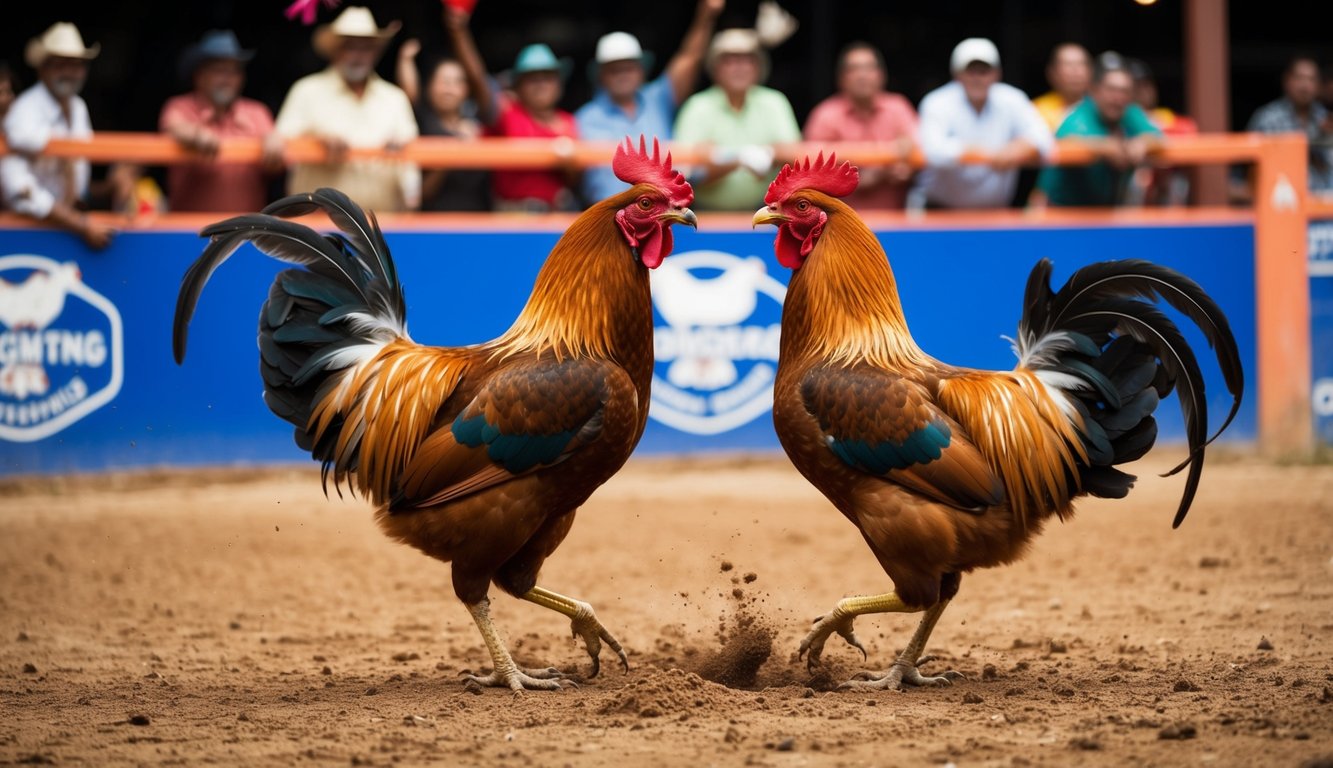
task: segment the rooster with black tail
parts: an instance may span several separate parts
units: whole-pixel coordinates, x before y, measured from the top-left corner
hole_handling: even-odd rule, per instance
[[[493,673],[472,677],[478,684],[521,689],[558,689],[561,676],[555,669],[523,670],[514,663],[489,615],[489,586],[570,617],[574,634],[584,640],[596,676],[603,642],[629,667],[621,645],[598,620],[589,604],[537,586],[539,569],[569,532],[578,507],[623,465],[645,430],[653,365],[652,314],[648,274],[672,251],[672,224],[696,225],[691,187],[654,145],[650,155],[642,138],[637,149],[627,141],[615,152],[613,171],[632,187],[591,207],[573,222],[549,255],[523,311],[503,336],[474,346],[450,348],[419,345],[407,335],[404,293],[377,221],[337,190],[326,189],[277,201],[260,214],[235,217],[204,229],[211,242],[184,278],[175,316],[174,351],[178,363],[184,358],[189,321],[209,276],[246,241],[276,259],[304,267],[280,272],[261,311],[259,341],[265,401],[274,413],[295,425],[296,442],[323,463],[325,476],[370,498],[384,533],[452,566],[454,592],[472,614],[494,663]],[[323,235],[284,218],[318,211],[326,213],[341,234]]]
[[[753,222],[777,224],[776,255],[793,273],[784,305],[773,414],[778,435],[792,462],[860,531],[894,585],[893,593],[846,598],[817,622],[798,650],[817,666],[828,637],[836,633],[865,654],[852,629],[856,615],[885,612],[925,612],[919,628],[890,669],[848,682],[847,686],[879,688],[948,684],[956,673],[925,677],[918,669],[927,639],[966,572],[1018,560],[1051,515],[1067,520],[1078,496],[1124,497],[1136,479],[1116,467],[1145,455],[1158,435],[1153,414],[1162,396],[1178,391],[1190,450],[1172,473],[1189,468],[1174,525],[1182,522],[1197,490],[1206,447],[1235,417],[1244,387],[1239,351],[1223,311],[1192,280],[1169,269],[1140,260],[1097,263],[1079,270],[1055,293],[1050,288],[1051,263],[1040,261],[1029,280],[1015,347],[1021,361],[1013,371],[994,372],[953,367],[932,358],[916,345],[907,327],[893,275],[880,242],[850,207],[839,200],[858,186],[857,169],[822,157],[782,169]],[[1209,437],[1204,382],[1194,353],[1174,323],[1155,304],[1162,299],[1198,325],[1213,348],[1234,404],[1220,427]]]

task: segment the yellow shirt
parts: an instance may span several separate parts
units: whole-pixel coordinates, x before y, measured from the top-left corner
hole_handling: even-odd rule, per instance
[[[360,98],[332,67],[298,80],[289,91],[276,120],[275,131],[284,137],[313,136],[334,136],[357,148],[381,148],[388,144],[402,144],[418,137],[418,129],[410,102],[401,89],[372,73]],[[298,164],[292,167],[288,180],[288,193],[307,192],[325,186],[338,188],[362,206],[378,211],[401,211],[419,205],[420,173],[414,164],[388,161],[349,161],[341,164]]]
[[[1056,92],[1052,91],[1047,93],[1032,100],[1033,104],[1052,131],[1056,131],[1075,104],[1065,102],[1062,96]]]

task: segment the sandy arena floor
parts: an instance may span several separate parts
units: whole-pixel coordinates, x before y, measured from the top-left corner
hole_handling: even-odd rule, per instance
[[[1333,467],[1277,466],[1233,458],[1210,464],[1193,512],[1181,531],[1169,529],[1181,480],[1156,478],[1177,452],[1159,450],[1127,502],[1084,502],[1074,523],[1052,526],[1021,565],[967,576],[929,647],[967,677],[950,688],[866,694],[828,690],[864,666],[859,654],[834,637],[825,652],[826,672],[812,678],[794,652],[810,621],[846,594],[885,591],[890,585],[853,528],[781,459],[638,460],[594,496],[542,576],[545,586],[589,600],[629,651],[633,670],[624,676],[606,654],[603,675],[577,689],[515,696],[503,690],[467,691],[457,673],[489,664],[476,629],[450,590],[448,567],[383,538],[362,501],[324,500],[315,469],[191,472],[32,480],[0,485],[0,762],[71,764],[599,765],[1281,765],[1333,762]],[[520,663],[587,672],[587,659],[559,615],[500,596],[492,608]],[[915,626],[915,616],[862,617],[857,626],[874,668],[886,668]]]

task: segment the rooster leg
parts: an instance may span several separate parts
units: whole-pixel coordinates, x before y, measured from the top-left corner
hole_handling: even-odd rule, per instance
[[[832,612],[816,619],[813,628],[802,641],[799,647],[798,658],[802,657],[808,652],[807,668],[812,672],[819,663],[826,640],[835,632],[866,657],[866,650],[853,633],[853,623],[856,616],[865,614],[895,612],[913,612],[918,610],[907,605],[893,592],[880,595],[848,597],[840,601]]]
[[[908,645],[898,657],[890,669],[882,673],[864,673],[840,685],[839,689],[878,689],[901,690],[906,686],[941,687],[951,685],[953,680],[963,676],[951,670],[934,677],[922,676],[918,669],[918,664],[931,659],[921,657],[929,637],[949,601],[941,600],[927,610]]]
[[[503,642],[489,615],[489,599],[484,597],[478,603],[466,605],[479,629],[493,661],[494,671],[486,676],[467,675],[467,678],[483,686],[494,687],[507,687],[517,692],[524,690],[555,690],[560,688],[559,674],[555,669],[535,670],[523,670],[516,665]]]
[[[582,638],[592,662],[592,668],[588,678],[595,678],[600,670],[599,654],[603,641],[618,654],[624,671],[628,673],[629,667],[627,657],[621,645],[598,620],[591,605],[585,602],[567,597],[540,587],[534,587],[521,598],[541,606],[558,612],[570,618],[573,637]]]

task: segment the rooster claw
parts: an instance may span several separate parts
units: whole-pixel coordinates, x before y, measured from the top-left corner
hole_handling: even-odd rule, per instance
[[[812,629],[801,642],[798,651],[798,659],[803,658],[808,651],[807,670],[813,672],[819,666],[823,650],[828,637],[835,633],[844,639],[847,643],[861,652],[864,660],[868,659],[868,654],[864,646],[855,635],[853,629],[854,616],[842,613],[836,609],[832,613],[817,618]]]
[[[629,668],[627,655],[619,642],[601,623],[596,617],[591,604],[579,602],[576,614],[571,621],[571,636],[577,639],[581,638],[591,659],[592,667],[587,679],[596,678],[600,672],[600,652],[603,642],[618,655],[624,672],[628,674]]]

